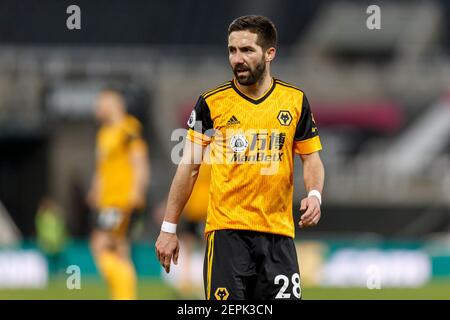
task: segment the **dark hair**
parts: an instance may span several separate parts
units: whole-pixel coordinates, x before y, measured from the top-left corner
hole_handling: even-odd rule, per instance
[[[247,30],[253,33],[257,34],[257,44],[261,46],[263,49],[267,49],[271,47],[276,47],[277,43],[277,31],[275,26],[271,20],[266,17],[258,15],[248,15],[246,16],[242,16],[234,20],[230,25],[228,29],[228,36],[235,31],[243,31]]]

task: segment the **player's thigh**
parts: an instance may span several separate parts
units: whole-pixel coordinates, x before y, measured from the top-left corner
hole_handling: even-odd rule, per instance
[[[99,255],[102,251],[106,250],[110,250],[113,248],[114,244],[113,238],[110,232],[103,230],[99,229],[95,229],[92,233],[91,235],[90,242],[91,249],[94,255]]]
[[[126,211],[119,208],[111,207],[100,209],[100,211],[95,215],[95,224],[97,230],[101,230],[110,234],[117,237],[128,236],[127,233],[132,213],[124,212]]]
[[[301,282],[296,250],[295,245],[292,239],[283,237],[272,243],[263,262],[259,267],[257,278],[252,295],[252,299],[263,300],[283,299],[286,300],[296,300],[301,299]]]
[[[207,300],[241,300],[246,299],[246,278],[256,275],[255,266],[248,248],[237,232],[230,230],[218,230],[210,233],[207,238],[207,243],[204,266],[204,281],[205,295]]]
[[[113,239],[117,254],[123,259],[125,260],[129,260],[131,259],[130,254],[130,244],[127,238],[126,237],[122,237],[114,236]]]

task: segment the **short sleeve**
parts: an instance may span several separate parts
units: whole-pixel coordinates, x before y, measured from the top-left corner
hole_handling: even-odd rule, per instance
[[[199,144],[203,145],[207,145],[211,142],[211,138],[213,134],[213,121],[212,121],[209,107],[203,96],[200,96],[194,108],[191,113],[189,118],[187,122],[188,129],[187,138],[193,142]]]
[[[142,126],[138,120],[132,117],[128,117],[123,126],[123,130],[125,131],[126,137],[126,142],[131,151],[136,152],[147,152],[147,145],[142,135]]]
[[[297,124],[295,135],[294,147],[294,151],[299,154],[309,154],[318,151],[322,149],[321,141],[320,140],[318,131],[308,100],[305,94],[303,94],[302,101],[302,105],[300,118]]]
[[[148,150],[147,144],[146,143],[143,138],[135,138],[131,141],[130,145],[130,149],[134,152],[142,153],[146,153]]]

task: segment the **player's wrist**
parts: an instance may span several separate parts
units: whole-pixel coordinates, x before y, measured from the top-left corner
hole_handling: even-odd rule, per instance
[[[172,223],[167,221],[163,221],[161,228],[161,231],[164,232],[174,234],[176,234],[177,224]]]
[[[320,206],[322,204],[322,200],[321,193],[317,190],[314,189],[314,190],[309,191],[308,196],[308,197],[312,197],[312,196],[316,197],[319,201]]]

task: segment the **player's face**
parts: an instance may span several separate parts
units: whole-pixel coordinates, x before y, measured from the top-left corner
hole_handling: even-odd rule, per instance
[[[235,31],[230,34],[228,40],[229,61],[236,79],[241,85],[252,85],[258,82],[266,71],[266,60],[265,53],[262,48],[262,47],[257,44],[257,39],[258,35],[249,31]]]
[[[111,116],[115,109],[121,108],[121,99],[116,93],[112,92],[101,92],[96,101],[95,108],[95,112],[97,120],[101,122],[107,122],[110,120]]]

